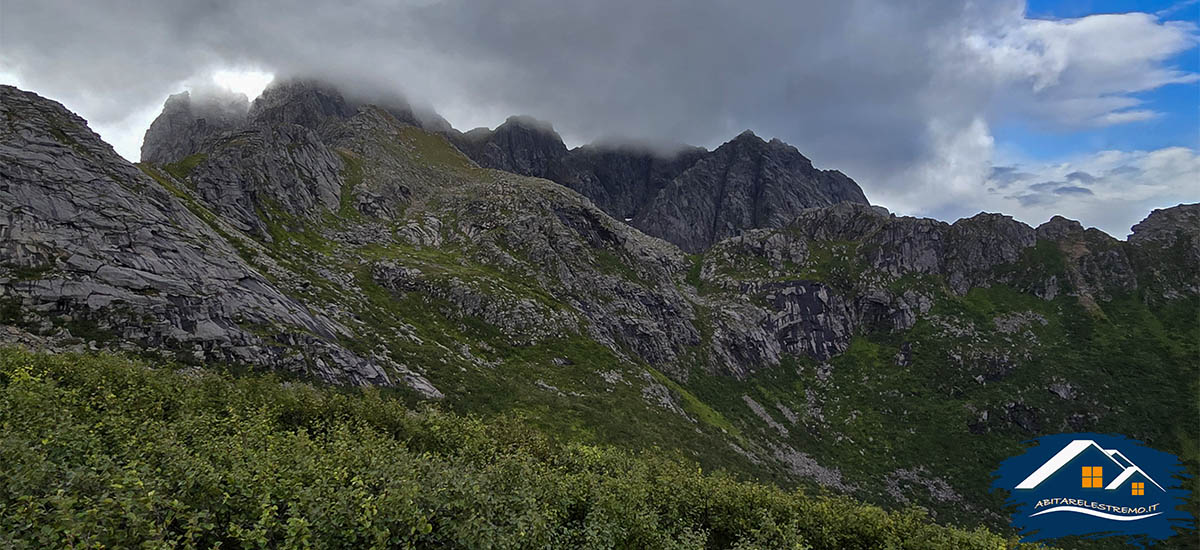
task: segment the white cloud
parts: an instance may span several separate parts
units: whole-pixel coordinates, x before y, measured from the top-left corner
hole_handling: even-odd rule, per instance
[[[1131,94],[1174,84],[1195,83],[1200,76],[1170,67],[1167,60],[1197,45],[1197,26],[1191,22],[1162,21],[1147,13],[1096,14],[1076,19],[1054,20],[1014,19],[1005,24],[966,35],[965,42],[990,69],[996,81],[998,99],[1001,109],[1051,125],[1074,127],[1112,125],[1148,119],[1158,115],[1149,109],[1129,110],[1141,104]]]
[[[211,77],[212,83],[229,91],[243,94],[251,101],[258,97],[274,78],[273,73],[252,69],[221,69],[213,72]]]
[[[1132,225],[1144,218],[1151,210],[1200,200],[1200,157],[1195,150],[1183,147],[1171,147],[1150,151],[1103,151],[1048,163],[1017,163],[996,169],[986,181],[987,188],[975,198],[976,202],[1006,213],[1035,226],[1056,214],[1079,220],[1087,226],[1094,226],[1118,238],[1124,238]]]

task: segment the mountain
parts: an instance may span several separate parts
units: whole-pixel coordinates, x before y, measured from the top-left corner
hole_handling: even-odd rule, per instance
[[[886,214],[835,173],[818,171],[793,148],[744,134],[714,151],[686,150],[674,157],[589,146],[566,151],[543,127],[517,118],[496,131],[461,134],[395,101],[346,100],[333,86],[296,81],[273,86],[247,108],[245,121],[218,132],[165,108],[172,127],[197,140],[156,133],[154,139],[173,144],[171,161],[128,164],[60,104],[7,86],[0,90],[0,341],[55,351],[109,349],[183,363],[281,371],[298,380],[388,387],[388,397],[488,418],[509,414],[564,441],[667,450],[749,479],[832,491],[888,506],[923,505],[940,521],[1005,529],[1003,496],[988,491],[991,470],[1033,436],[1064,431],[1119,432],[1181,456],[1193,475],[1199,471],[1196,453],[1200,290],[1200,204],[1153,211],[1124,242],[1060,217],[1034,228],[1003,215],[984,213],[952,223]],[[687,249],[640,230],[641,224],[667,232],[686,226],[695,233],[674,233]],[[514,170],[549,170],[534,177],[483,166],[481,154]],[[579,180],[552,177],[571,166]]]
[[[566,186],[587,197],[609,215],[628,222],[649,235],[660,237],[694,254],[725,238],[735,236],[748,229],[782,227],[802,210],[848,202],[869,204],[856,182],[836,170],[818,170],[798,150],[778,140],[764,141],[748,130],[711,152],[690,146],[669,154],[631,146],[585,146],[568,150],[550,124],[527,117],[512,117],[494,130],[477,129],[464,134],[453,132],[446,134],[459,149],[483,167],[494,168],[523,175],[546,178]]]
[[[161,114],[153,122],[146,132],[141,153],[142,159],[149,162],[164,163],[174,162],[199,149],[206,138],[244,125],[250,104],[244,94],[225,93],[219,90],[207,90],[194,100],[188,91],[170,96],[165,103]]]
[[[169,175],[142,171],[123,160],[76,115],[36,95],[7,86],[0,89],[5,126],[0,132],[3,234],[0,248],[8,274],[3,278],[5,323],[34,334],[76,344],[83,338],[120,342],[120,347],[171,351],[180,361],[245,363],[305,373],[332,383],[391,385],[400,380],[430,396],[439,395],[428,381],[383,356],[359,355],[341,344],[351,333],[347,327],[287,295],[273,282],[270,270],[247,262],[261,251],[252,241],[231,236],[234,229],[180,191]],[[187,97],[173,96],[168,102],[168,116],[176,116],[175,107]],[[279,328],[269,339],[262,336],[261,327]]]

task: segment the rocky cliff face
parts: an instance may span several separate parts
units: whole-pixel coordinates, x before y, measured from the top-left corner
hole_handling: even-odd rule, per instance
[[[490,131],[485,128],[479,128],[463,134],[452,134],[451,139],[461,151],[482,166],[534,177],[550,178],[562,170],[562,161],[568,152],[560,137],[549,124],[529,117],[515,116],[507,119],[505,123]]]
[[[327,121],[343,119],[353,115],[357,110],[347,102],[339,91],[331,86],[318,81],[300,79],[280,82],[270,86],[255,100],[250,109],[249,116],[251,122],[264,125],[278,124],[282,125],[295,124],[311,129],[318,129]]]
[[[1169,381],[1194,375],[1183,311],[1198,303],[1198,204],[1155,211],[1124,242],[1058,217],[1036,228],[995,213],[950,222],[894,216],[867,204],[857,186],[838,173],[816,170],[794,147],[744,134],[714,151],[687,150],[670,157],[594,146],[569,150],[545,127],[517,118],[496,131],[458,135],[400,105],[347,100],[333,87],[292,82],[269,89],[238,125],[189,141],[195,126],[147,134],[147,147],[185,143],[160,162],[129,166],[61,105],[4,87],[0,133],[0,319],[3,340],[58,347],[83,345],[162,354],[185,360],[277,368],[335,383],[398,385],[464,410],[491,413],[516,409],[568,434],[587,433],[601,441],[677,447],[713,464],[794,482],[812,482],[886,501],[923,503],[954,514],[965,493],[985,503],[986,473],[942,464],[991,464],[1018,442],[1044,430],[1113,430],[1151,441],[1169,421],[1129,424],[1127,419],[1179,415],[1187,394]],[[1161,412],[1122,392],[1135,372],[1156,389]],[[980,442],[948,448],[939,433]]]
[[[141,155],[143,161],[165,164],[179,161],[199,150],[203,142],[210,137],[241,126],[245,123],[249,105],[248,99],[242,94],[233,94],[212,90],[193,95],[186,91],[170,96],[165,103],[161,114],[151,125],[145,135]]]
[[[634,219],[634,225],[653,235],[659,236],[690,252],[698,252],[723,239],[734,236],[746,229],[783,227],[804,209],[846,203],[868,204],[858,185],[840,172],[818,170],[794,148],[778,140],[767,142],[747,131],[700,159],[665,186]]]

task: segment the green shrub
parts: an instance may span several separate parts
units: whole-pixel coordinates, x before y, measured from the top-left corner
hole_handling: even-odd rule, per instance
[[[699,471],[698,466],[675,459],[555,441],[506,417],[487,422],[433,410],[413,411],[371,389],[349,390],[282,382],[272,376],[235,378],[209,372],[176,372],[109,355],[48,355],[0,349],[0,524],[0,548],[469,548],[1004,549],[1015,545],[992,533],[939,526],[916,511],[890,512],[842,498],[815,497]]]

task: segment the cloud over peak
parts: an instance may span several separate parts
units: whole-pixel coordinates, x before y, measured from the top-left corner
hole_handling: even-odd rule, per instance
[[[140,4],[46,0],[6,5],[0,36],[0,72],[18,75],[22,85],[60,100],[86,117],[125,155],[135,157],[141,134],[168,94],[225,75],[263,74],[318,76],[350,91],[402,93],[419,104],[428,103],[459,129],[497,125],[510,114],[523,113],[551,122],[569,145],[613,137],[640,143],[687,143],[712,147],[745,128],[794,144],[820,167],[840,169],[861,183],[871,199],[900,212],[951,216],[1020,205],[1012,192],[992,193],[986,189],[1020,184],[995,177],[993,125],[1010,121],[1055,130],[1135,123],[1161,116],[1136,95],[1168,84],[1194,84],[1199,76],[1170,66],[1171,58],[1197,45],[1197,26],[1142,13],[1101,15],[1059,20],[1029,19],[1021,1],[965,3],[947,0],[918,3],[860,0],[834,3],[773,0],[751,4],[708,0],[619,0],[590,3],[555,0],[445,0],[317,2],[159,2]],[[245,77],[238,84],[249,95],[258,83]],[[1093,190],[1063,173],[1054,180]],[[1045,172],[1041,165],[1020,171]]]

